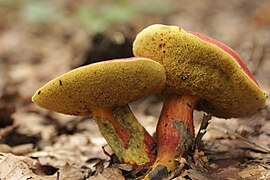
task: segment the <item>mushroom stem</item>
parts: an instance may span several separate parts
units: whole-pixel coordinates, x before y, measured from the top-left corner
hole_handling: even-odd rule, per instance
[[[157,145],[158,149],[156,161],[152,167],[154,168],[159,165],[167,166],[168,173],[169,172],[175,169],[177,165],[176,159],[186,154],[192,144],[194,140],[194,134],[193,113],[199,97],[187,95],[178,95],[174,94],[166,97],[160,117],[158,122],[157,129]]]
[[[152,165],[156,158],[155,148],[154,150],[155,144],[153,139],[145,129],[138,121],[130,109],[128,105],[122,107],[118,107],[114,109],[110,108],[94,108],[93,115],[96,122],[97,123],[101,133],[106,140],[109,145],[113,150],[118,158],[122,163],[127,163],[133,165],[135,169],[147,168]]]
[[[98,121],[98,119],[107,120],[109,121],[118,137],[122,145],[126,148],[128,147],[128,145],[130,138],[131,134],[129,130],[124,128],[123,125],[122,125],[117,121],[113,115],[112,110],[111,108],[95,108],[94,112],[93,110],[93,114],[94,116],[96,121]]]

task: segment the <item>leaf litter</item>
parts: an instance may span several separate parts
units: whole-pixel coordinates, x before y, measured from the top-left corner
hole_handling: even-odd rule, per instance
[[[31,23],[21,17],[16,9],[22,2],[17,4],[7,3],[0,7],[6,14],[5,19],[0,21],[0,150],[0,179],[133,179],[142,177],[144,172],[136,172],[128,165],[119,164],[113,153],[99,133],[97,127],[91,117],[73,117],[50,112],[33,105],[30,99],[35,90],[51,79],[73,68],[92,61],[96,58],[101,59],[105,57],[121,57],[121,49],[113,54],[110,49],[117,49],[117,44],[111,42],[110,32],[123,35],[126,42],[127,49],[131,49],[131,43],[135,33],[147,25],[156,22],[181,25],[187,29],[201,31],[232,45],[246,60],[247,64],[254,73],[262,88],[269,94],[270,90],[270,63],[270,59],[269,28],[269,1],[249,1],[243,4],[239,1],[215,1],[207,0],[202,3],[189,2],[185,0],[177,1],[171,0],[176,9],[165,18],[161,15],[138,15],[139,23],[131,22],[113,25],[106,31],[96,36],[79,25],[74,25],[72,18],[63,17],[63,21],[40,23]],[[203,123],[204,127],[200,128],[200,123],[205,121],[201,112],[195,112],[196,128],[198,132],[198,139],[191,154],[186,158],[175,159],[180,163],[179,167],[166,178],[169,179],[270,179],[270,102],[268,98],[265,109],[251,117],[247,118],[225,120],[212,117],[211,123]],[[156,124],[162,105],[162,98],[155,96],[151,96],[130,105],[137,117],[151,134],[154,134]],[[57,3],[49,1],[61,11],[70,12],[78,6],[70,2]],[[130,52],[125,52],[125,56],[131,56]],[[188,8],[183,7],[182,4],[187,4]],[[93,42],[100,44],[97,48]],[[212,17],[208,14],[218,14]],[[105,43],[107,49],[102,49]]]

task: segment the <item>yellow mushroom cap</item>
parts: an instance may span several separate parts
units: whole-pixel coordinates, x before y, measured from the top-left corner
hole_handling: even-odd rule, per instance
[[[260,89],[255,80],[250,77],[240,65],[233,56],[229,54],[216,45],[209,43],[193,34],[186,31],[176,26],[169,26],[156,24],[148,27],[138,34],[133,44],[133,52],[135,56],[140,56],[150,58],[160,63],[165,67],[167,79],[164,94],[173,93],[192,95],[198,96],[200,100],[197,107],[218,117],[226,118],[248,116],[256,112],[265,105],[266,97],[265,93]]]
[[[152,93],[160,92],[165,86],[165,81],[166,77],[164,68],[161,64],[146,58],[135,57],[131,58],[106,61],[92,64],[72,70],[54,79],[36,91],[32,98],[33,102],[42,107],[50,110],[66,114],[75,115],[90,115],[93,107],[99,107],[104,108],[109,107],[123,106],[131,102],[137,100]]]

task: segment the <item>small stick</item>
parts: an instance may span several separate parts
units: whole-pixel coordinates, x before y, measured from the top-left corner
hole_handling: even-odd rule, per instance
[[[61,172],[57,171],[57,175],[56,180],[60,180],[60,173]]]
[[[194,150],[194,146],[199,144],[201,141],[203,137],[206,132],[206,130],[209,124],[210,124],[210,119],[211,121],[212,115],[210,114],[203,114],[203,117],[201,125],[197,135],[195,141],[193,148]]]
[[[225,134],[232,135],[233,135],[242,140],[246,142],[259,148],[260,148],[261,151],[265,153],[270,153],[270,149],[267,147],[263,146],[251,141],[236,133],[231,131],[224,128],[222,128],[217,126],[213,126],[213,128],[221,131],[225,133]]]

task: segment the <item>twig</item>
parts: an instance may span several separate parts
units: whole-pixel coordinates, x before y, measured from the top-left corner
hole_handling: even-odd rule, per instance
[[[226,134],[235,136],[240,139],[250,144],[259,148],[261,152],[268,153],[270,153],[270,149],[267,147],[263,146],[251,141],[244,137],[234,132],[224,128],[213,125],[212,128],[213,128],[217,130],[219,130],[225,133]]]
[[[60,173],[61,172],[57,171],[57,175],[56,180],[60,180]]]
[[[210,114],[203,114],[203,117],[201,125],[195,140],[195,142],[192,149],[194,149],[195,144],[196,145],[199,145],[202,139],[206,132],[206,130],[209,124],[210,124],[210,119],[211,121],[212,115]]]
[[[250,59],[254,61],[251,61],[251,71],[254,73],[252,74],[256,74],[256,73],[258,69],[261,65],[264,59],[265,49],[265,44],[264,40],[259,38],[260,39],[255,40],[254,44],[253,42],[253,46],[252,53]]]

